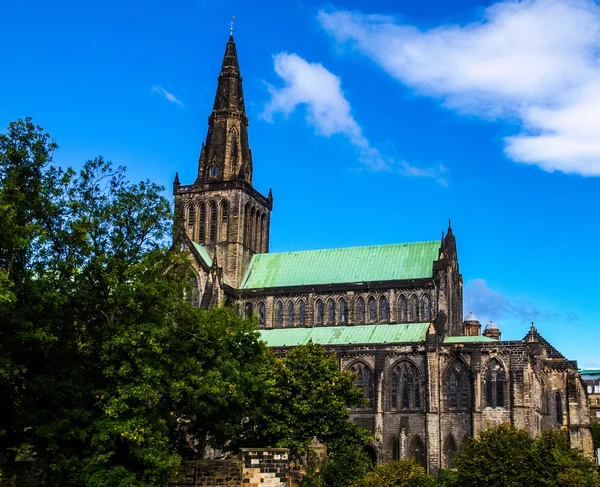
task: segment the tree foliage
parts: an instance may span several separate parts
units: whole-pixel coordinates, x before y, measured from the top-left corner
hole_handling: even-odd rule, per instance
[[[375,468],[360,479],[353,482],[350,487],[435,487],[436,483],[434,478],[426,474],[425,470],[412,459],[402,459],[379,466]]]

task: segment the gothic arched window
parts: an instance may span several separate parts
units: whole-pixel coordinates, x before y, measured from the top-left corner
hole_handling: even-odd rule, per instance
[[[217,226],[217,207],[215,202],[211,200],[210,205],[210,227],[209,242],[216,242]]]
[[[261,301],[258,305],[259,325],[265,326],[266,317],[266,313],[265,304]]]
[[[303,300],[302,299],[299,303],[299,311],[298,322],[300,326],[304,326],[305,324],[305,304]]]
[[[558,391],[556,391],[554,395],[555,399],[556,424],[561,425],[563,424],[563,417],[562,398],[562,394]]]
[[[211,164],[209,168],[209,177],[214,178],[218,177],[219,175],[219,168],[216,161],[216,157]]]
[[[399,443],[398,439],[396,437],[392,437],[390,441],[390,445],[391,455],[393,461],[399,460],[400,456],[400,452]]]
[[[328,323],[332,324],[335,323],[335,304],[334,300],[330,298],[327,303],[328,311]]]
[[[252,303],[248,302],[245,306],[245,317],[248,319],[252,318],[253,314],[253,307]]]
[[[411,318],[410,316],[411,321],[416,322],[420,321],[419,316],[419,304],[418,299],[416,295],[413,295],[411,299]]]
[[[230,138],[230,159],[232,168],[232,172],[235,172],[237,170],[238,162],[238,150],[237,131],[232,128]]]
[[[371,296],[368,300],[369,317],[369,321],[372,322],[376,322],[377,320],[377,307],[375,299]]]
[[[199,225],[199,242],[204,245],[206,238],[206,212],[204,202],[199,205],[200,218]]]
[[[228,222],[229,212],[229,207],[228,202],[227,200],[223,200],[221,204],[222,208],[221,215],[221,219],[222,223],[226,223]]]
[[[365,322],[365,303],[363,298],[359,296],[357,303],[357,311],[358,321],[361,322]]]
[[[324,320],[324,308],[323,303],[319,298],[316,303],[316,323],[319,324],[323,324]]]
[[[488,363],[485,379],[485,406],[494,408],[499,407],[504,407],[505,395],[505,388],[506,374],[502,364],[495,358]]]
[[[357,375],[357,377],[355,385],[362,391],[365,397],[370,402],[363,407],[370,410],[373,406],[374,400],[374,374],[371,368],[363,362],[357,362],[347,369]]]
[[[380,321],[383,322],[389,321],[389,304],[387,298],[384,296],[382,296],[379,303]]]
[[[409,362],[402,362],[394,368],[392,373],[391,396],[391,405],[392,409],[421,409],[420,384],[420,377],[417,368]]]
[[[276,305],[276,320],[277,326],[283,326],[283,304],[280,300]]]
[[[447,375],[446,385],[448,393],[448,405],[450,408],[461,409],[471,409],[471,387],[470,374],[467,368],[462,362],[457,360],[449,368]]]
[[[431,300],[429,296],[430,295],[425,294],[423,297],[423,317],[424,321],[430,321],[431,319]]]
[[[347,314],[347,305],[346,300],[342,298],[339,303],[339,317],[340,323],[345,324],[346,324],[348,319]]]
[[[416,463],[426,469],[426,458],[425,449],[423,443],[419,437],[420,436],[415,436],[410,444],[409,451],[410,458],[414,458]]]
[[[197,278],[194,276],[190,276],[187,284],[184,290],[184,298],[191,306],[195,307],[199,307],[199,288]]]
[[[193,206],[190,206],[188,210],[188,228],[193,229],[193,228],[195,221],[195,210]]]
[[[291,300],[288,304],[288,322],[289,326],[293,326],[294,322],[294,304]]]
[[[406,322],[408,318],[408,310],[407,299],[403,294],[400,298],[399,311],[399,321],[402,322]]]
[[[457,451],[457,447],[455,441],[450,434],[446,439],[444,443],[444,459],[446,468],[450,469],[454,468],[454,457]]]

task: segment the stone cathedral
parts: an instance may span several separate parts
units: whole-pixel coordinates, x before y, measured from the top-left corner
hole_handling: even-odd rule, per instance
[[[270,216],[273,206],[273,194],[263,195],[252,186],[253,158],[249,145],[248,122],[236,47],[232,35],[227,43],[205,141],[201,147],[196,181],[184,186],[176,175],[173,185],[175,201],[174,244],[189,250],[196,273],[196,292],[188,298],[197,306],[208,307],[224,302],[234,304],[241,315],[257,318],[263,339],[281,355],[290,347],[313,340],[336,354],[341,368],[356,372],[358,385],[370,402],[362,408],[350,410],[351,419],[374,434],[374,442],[366,448],[374,461],[384,462],[403,457],[413,457],[430,472],[453,465],[453,458],[466,437],[475,436],[489,425],[508,422],[535,435],[548,428],[567,428],[573,445],[591,454],[592,448],[586,391],[574,361],[567,360],[532,327],[522,340],[502,341],[498,326],[491,321],[482,332],[480,323],[472,312],[463,318],[462,285],[455,237],[450,224],[440,240],[321,250],[269,253]]]

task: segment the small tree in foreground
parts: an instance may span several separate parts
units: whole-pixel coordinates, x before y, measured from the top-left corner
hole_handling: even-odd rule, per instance
[[[350,487],[435,487],[436,483],[434,478],[426,474],[424,469],[416,463],[414,459],[403,459],[376,467],[362,478],[353,482]]]

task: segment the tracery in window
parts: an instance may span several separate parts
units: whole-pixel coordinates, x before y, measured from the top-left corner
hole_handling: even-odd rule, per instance
[[[263,326],[265,325],[266,317],[266,311],[265,304],[261,301],[258,305],[259,325]]]
[[[391,397],[391,405],[392,409],[421,409],[420,384],[420,378],[418,370],[412,363],[404,361],[397,365],[392,372]]]
[[[200,214],[199,225],[199,240],[201,244],[204,244],[206,239],[206,214],[205,207],[204,203],[201,203],[199,207]]]
[[[463,409],[470,409],[471,405],[470,376],[469,372],[464,364],[457,359],[449,368],[447,376],[448,404],[450,408]]]
[[[505,371],[501,363],[495,358],[488,363],[485,379],[485,383],[486,391],[485,389],[486,407],[494,408],[499,407],[504,407],[504,395],[506,376]]]
[[[245,317],[248,319],[252,318],[253,314],[253,307],[252,303],[248,302],[245,306]]]
[[[410,458],[414,458],[416,463],[426,469],[426,456],[425,449],[423,443],[419,437],[420,436],[415,436],[412,440],[410,444],[409,451]]]
[[[377,320],[377,307],[375,299],[371,296],[368,300],[369,317],[369,321],[372,322],[376,322]]]
[[[408,318],[407,309],[408,311],[407,299],[403,294],[400,298],[399,315],[399,320],[402,322],[406,322]]]
[[[362,391],[365,397],[370,402],[362,408],[364,409],[371,409],[374,401],[374,374],[371,368],[366,364],[362,362],[357,362],[347,369],[356,374],[357,374],[357,377],[355,385]]]
[[[358,322],[365,322],[365,303],[363,298],[359,297],[357,301],[357,310]]]
[[[380,319],[381,322],[385,322],[389,321],[389,304],[387,299],[384,295],[380,299],[379,305]]]
[[[219,168],[216,161],[216,157],[211,164],[209,168],[209,177],[214,178],[218,177],[219,175]]]
[[[294,322],[294,304],[291,300],[288,304],[288,322],[289,326],[293,326]]]
[[[346,300],[342,298],[339,303],[339,317],[340,323],[345,324],[346,324],[348,319],[347,314],[347,305]]]
[[[419,316],[419,304],[418,299],[416,295],[413,295],[411,299],[411,321],[416,322],[420,321]]]
[[[302,299],[299,303],[299,307],[298,322],[300,326],[304,326],[305,324],[305,304],[303,300]]]
[[[319,324],[323,324],[324,320],[324,308],[323,303],[319,298],[316,303],[316,323]]]
[[[430,321],[431,319],[431,300],[429,296],[430,295],[425,294],[423,298],[423,317],[424,321]]]
[[[215,201],[210,201],[210,233],[209,238],[210,242],[216,242],[217,224],[217,209]]]
[[[333,324],[335,323],[335,304],[334,300],[330,298],[327,303],[328,311],[328,323]]]
[[[283,326],[283,302],[279,301],[276,306],[276,320],[277,326]]]

